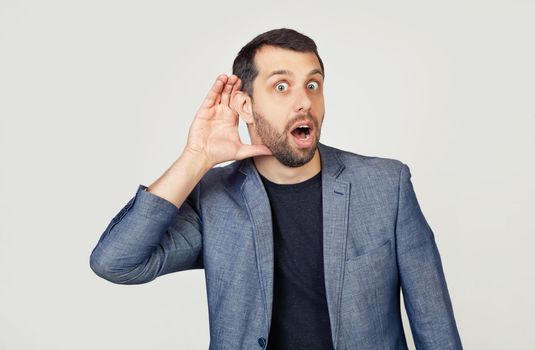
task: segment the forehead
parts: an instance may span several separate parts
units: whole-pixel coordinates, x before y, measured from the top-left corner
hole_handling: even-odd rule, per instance
[[[258,72],[258,78],[265,80],[271,72],[282,70],[287,70],[298,75],[305,75],[315,69],[322,70],[317,56],[312,52],[300,52],[273,46],[263,46],[256,52],[255,59],[255,65]]]

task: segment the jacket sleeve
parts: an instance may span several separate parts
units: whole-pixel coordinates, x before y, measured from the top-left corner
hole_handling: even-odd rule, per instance
[[[183,270],[203,268],[201,222],[198,213],[199,183],[179,208],[165,199],[146,191],[147,186],[139,185],[136,193],[111,221],[99,239],[90,256],[90,267],[99,276],[111,282],[119,284],[142,284],[153,280],[157,277],[169,273]]]
[[[417,349],[463,349],[458,332],[439,252],[432,232],[420,208],[410,179],[411,175],[408,165],[402,164],[399,182],[399,199],[396,226],[396,244],[401,285],[405,306],[409,320],[414,341]]]

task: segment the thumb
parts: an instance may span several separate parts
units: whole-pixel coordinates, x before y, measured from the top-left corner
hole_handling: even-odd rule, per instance
[[[272,155],[271,151],[267,146],[263,145],[253,145],[243,144],[238,151],[236,155],[236,159],[239,160],[250,157],[265,155]]]

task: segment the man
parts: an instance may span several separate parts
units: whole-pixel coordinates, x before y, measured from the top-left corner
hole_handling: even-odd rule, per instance
[[[319,142],[324,113],[323,83],[324,68],[315,44],[310,38],[293,30],[277,29],[258,35],[240,51],[234,62],[232,75],[218,77],[197,113],[190,128],[187,143],[181,155],[161,177],[148,187],[140,185],[135,195],[111,221],[91,254],[90,265],[96,274],[114,283],[129,284],[145,283],[165,274],[188,269],[205,268],[210,327],[210,349],[407,349],[400,313],[400,287],[417,349],[462,349],[442,267],[434,236],[419,207],[410,180],[409,167],[396,160],[363,156],[333,148]],[[237,129],[239,116],[247,123],[252,145],[242,144]],[[213,166],[228,160],[236,160],[223,168]]]

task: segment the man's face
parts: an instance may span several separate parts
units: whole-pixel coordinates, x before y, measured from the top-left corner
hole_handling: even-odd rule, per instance
[[[273,155],[283,164],[290,167],[299,167],[310,161],[314,156],[320,136],[321,127],[324,116],[323,75],[319,61],[314,53],[303,53],[271,46],[265,46],[256,52],[255,61],[258,74],[253,83],[253,95],[252,108],[256,134],[250,137],[258,138],[270,149]]]

